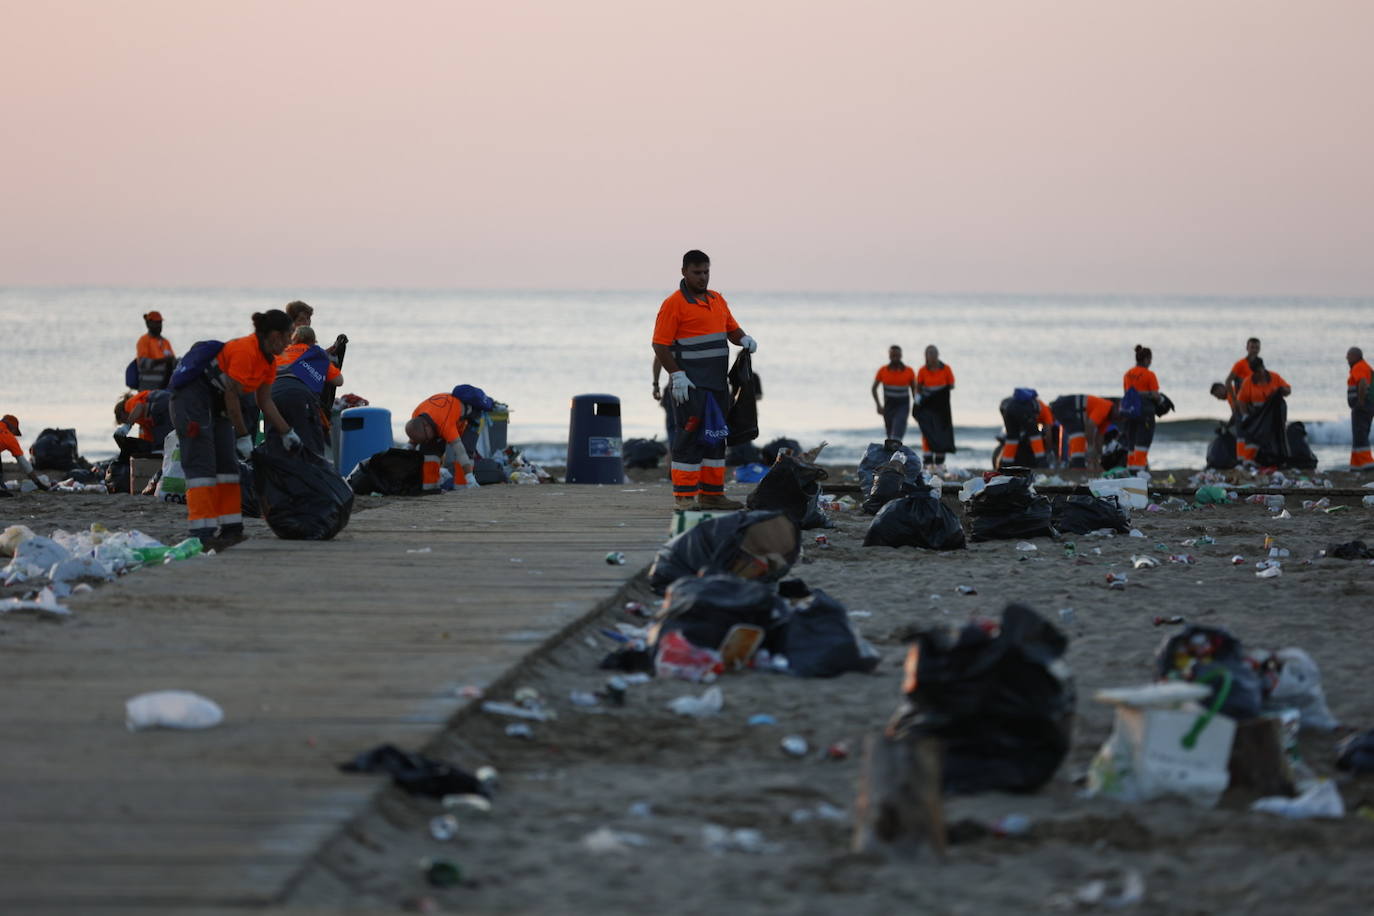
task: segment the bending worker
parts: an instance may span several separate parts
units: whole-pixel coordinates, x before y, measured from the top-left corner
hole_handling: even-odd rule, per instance
[[[1069,468],[1088,468],[1095,471],[1101,470],[1102,447],[1108,427],[1118,418],[1117,404],[1113,400],[1089,395],[1068,395],[1055,399],[1050,406],[1052,415],[1063,428],[1062,435],[1067,437]]]
[[[321,395],[327,386],[338,386],[344,381],[341,373],[332,363],[327,352],[316,345],[316,334],[309,325],[297,325],[292,333],[292,343],[275,359],[276,377],[271,389],[272,400],[287,423],[297,432],[305,449],[317,456],[325,456],[324,426],[321,414]],[[275,429],[268,432],[269,440],[276,435]]]
[[[405,424],[405,432],[411,446],[419,449],[424,457],[422,472],[422,489],[426,492],[438,493],[440,489],[440,475],[441,463],[451,463],[455,487],[477,488],[479,484],[473,475],[473,461],[462,442],[462,437],[474,412],[472,407],[451,393],[442,393],[427,398],[412,412],[412,418]]]
[[[878,369],[870,391],[878,414],[884,418],[885,438],[901,441],[904,437],[916,389],[916,372],[902,361],[903,352],[901,346],[893,345],[889,347],[889,362]],[[884,397],[879,401],[878,390],[881,384]]]
[[[167,387],[176,364],[176,358],[172,345],[162,334],[163,318],[159,311],[151,311],[144,314],[146,333],[139,338],[136,348],[136,358],[138,374],[138,389],[143,390],[159,390]]]
[[[16,461],[20,468],[39,489],[48,490],[48,485],[43,482],[26,456],[23,449],[18,440],[22,434],[18,420],[14,415],[6,414],[0,420],[0,452],[9,451]],[[0,474],[0,489],[4,489],[3,474]]]
[[[1128,451],[1127,460],[1128,471],[1133,472],[1148,469],[1148,452],[1152,443],[1161,396],[1157,378],[1150,368],[1152,361],[1152,350],[1140,345],[1135,345],[1135,366],[1123,375],[1123,392],[1135,391],[1141,401],[1138,414],[1124,416],[1125,445]]]
[[[939,359],[939,352],[936,346],[930,345],[925,348],[925,361],[915,377],[919,405],[916,409],[916,418],[922,430],[923,460],[928,468],[932,463],[938,467],[944,464],[946,453],[954,450],[952,417],[950,405],[950,394],[955,386],[954,375],[950,367]]]
[[[171,392],[164,390],[143,390],[123,397],[116,402],[114,414],[119,427],[116,436],[127,436],[136,424],[139,428],[139,438],[150,444],[152,452],[161,452],[167,435],[174,429],[171,414]]]
[[[1032,388],[1016,388],[1012,397],[1003,400],[999,406],[1005,428],[1005,441],[1000,454],[999,466],[1013,466],[1028,459],[1035,468],[1049,467],[1043,434],[1056,422],[1049,408]],[[1020,449],[1020,440],[1023,436],[1029,439],[1030,455],[1022,455]]]
[[[1374,471],[1374,457],[1371,453],[1370,437],[1371,423],[1374,419],[1374,372],[1364,358],[1361,348],[1351,347],[1346,356],[1350,371],[1347,382],[1347,400],[1351,410],[1352,446],[1350,465],[1352,471]]]
[[[653,351],[669,374],[669,393],[674,405],[675,432],[671,454],[671,474],[676,507],[733,510],[743,505],[724,496],[726,440],[706,438],[701,429],[708,402],[713,400],[722,417],[729,408],[729,340],[753,354],[757,348],[755,341],[744,333],[732,315],[724,297],[709,289],[710,257],[698,250],[690,250],[683,255],[680,288],[663,301],[657,315],[652,338]]]
[[[1280,442],[1276,437],[1287,434],[1281,425],[1277,431],[1269,430],[1269,437],[1275,441],[1264,443],[1255,438],[1264,431],[1257,431],[1252,422],[1247,424],[1261,408],[1275,396],[1285,398],[1291,394],[1291,386],[1277,373],[1269,371],[1261,358],[1257,356],[1250,359],[1251,374],[1242,384],[1237,397],[1238,406],[1243,418],[1238,428],[1237,439],[1237,458],[1244,461],[1255,462],[1258,458],[1261,445],[1266,444],[1278,452],[1286,447],[1286,439]]]
[[[251,394],[262,414],[280,434],[287,449],[299,447],[302,440],[279,413],[271,397],[271,386],[276,376],[275,358],[286,348],[290,321],[285,313],[276,309],[252,314],[254,333],[225,342],[207,341],[196,342],[179,363],[172,379],[172,417],[179,437],[181,458],[185,474],[189,533],[220,549],[243,539],[239,461],[250,456],[254,445],[242,412],[241,397]]]

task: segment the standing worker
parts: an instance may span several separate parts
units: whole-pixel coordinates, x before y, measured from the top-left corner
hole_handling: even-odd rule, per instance
[[[162,336],[163,316],[156,310],[144,314],[146,333],[139,338],[136,347],[136,360],[139,390],[159,390],[167,387],[176,363],[174,349],[168,340]]]
[[[22,434],[18,420],[14,415],[6,414],[0,420],[0,452],[9,451],[14,457],[20,468],[39,489],[48,490],[48,485],[43,482],[26,456],[23,449],[18,440]],[[4,487],[3,473],[0,473],[0,489],[8,495],[8,490]]]
[[[1370,437],[1371,423],[1374,419],[1374,372],[1369,364],[1364,361],[1362,350],[1357,347],[1350,347],[1346,356],[1350,371],[1347,382],[1347,400],[1351,410],[1352,446],[1350,465],[1352,471],[1374,471],[1374,457],[1371,453]]]
[[[287,346],[290,320],[281,309],[252,314],[254,333],[225,342],[203,341],[194,344],[180,362],[172,379],[172,416],[179,439],[181,459],[186,479],[186,501],[190,534],[210,542],[207,546],[226,547],[243,539],[239,460],[249,458],[253,446],[240,397],[251,394],[263,416],[280,434],[287,449],[299,448],[301,439],[280,414],[271,398],[271,386],[276,375],[275,359]]]
[[[1226,386],[1232,391],[1238,393],[1242,385],[1251,375],[1253,371],[1253,362],[1260,357],[1261,343],[1258,338],[1252,337],[1246,341],[1246,355],[1236,362],[1232,367],[1225,381]]]
[[[451,393],[441,393],[427,398],[412,412],[412,418],[405,424],[405,432],[411,446],[419,449],[424,457],[422,472],[422,489],[427,493],[440,493],[441,463],[451,462],[455,487],[478,488],[479,484],[473,474],[473,461],[462,441],[462,437],[474,412],[472,407]]]
[[[1055,421],[1049,407],[1039,398],[1036,390],[1028,388],[1016,388],[1012,397],[1003,400],[999,406],[1005,429],[1005,438],[996,466],[1015,466],[1029,458],[1033,467],[1040,468],[1049,467],[1043,435],[1053,426]],[[1030,455],[1021,454],[1020,439],[1025,436],[1029,442]]]
[[[323,420],[321,412],[321,395],[327,386],[336,387],[343,383],[343,377],[326,352],[316,344],[316,334],[308,324],[295,326],[291,338],[292,342],[276,359],[276,377],[271,390],[272,398],[282,416],[298,434],[305,449],[317,456],[324,457],[326,452]],[[269,440],[277,434],[273,429],[268,434]]]
[[[955,451],[950,400],[950,395],[956,383],[951,368],[940,360],[938,348],[932,344],[925,348],[925,362],[916,375],[917,405],[914,415],[922,431],[923,460],[926,466],[943,466],[946,453]]]
[[[1118,416],[1117,404],[1110,399],[1081,394],[1064,396],[1056,399],[1050,405],[1052,416],[1062,425],[1062,435],[1067,437],[1069,468],[1088,468],[1095,471],[1100,470],[1102,449],[1108,428]]]
[[[1123,421],[1128,472],[1133,473],[1148,469],[1148,452],[1152,443],[1161,396],[1157,378],[1150,368],[1152,361],[1152,350],[1137,344],[1134,349],[1136,365],[1123,375],[1123,397],[1120,409]],[[1136,398],[1129,397],[1132,391],[1136,392]],[[1127,401],[1138,401],[1133,406]]]
[[[877,369],[871,392],[878,414],[883,417],[886,439],[901,441],[904,437],[911,408],[916,392],[916,372],[902,361],[903,352],[900,346],[892,345],[889,349],[889,363]],[[881,384],[884,397],[879,401],[878,389]]]
[[[669,393],[674,405],[674,439],[671,454],[671,474],[676,508],[734,510],[743,505],[724,496],[725,462],[725,440],[707,441],[701,433],[708,401],[713,401],[722,417],[730,407],[728,340],[753,354],[757,348],[756,342],[739,327],[722,295],[709,289],[710,259],[704,252],[694,249],[683,254],[680,288],[663,301],[658,312],[652,338],[652,349],[669,375]]]

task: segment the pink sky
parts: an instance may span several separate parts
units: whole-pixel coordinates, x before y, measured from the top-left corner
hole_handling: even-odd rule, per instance
[[[1369,294],[1374,291],[1374,119],[1368,46],[1374,3],[1255,0],[879,2],[585,0],[581,2],[90,2],[6,0],[0,37],[0,112],[4,119],[0,283],[662,288],[688,246],[709,251],[721,289]]]

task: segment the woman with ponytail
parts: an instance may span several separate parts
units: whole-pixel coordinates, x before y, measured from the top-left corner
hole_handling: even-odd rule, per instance
[[[1151,371],[1152,351],[1141,345],[1135,345],[1135,367],[1126,372],[1123,379],[1124,395],[1120,410],[1124,423],[1123,436],[1128,453],[1127,462],[1128,472],[1148,470],[1148,452],[1153,439],[1157,411],[1161,397],[1159,384],[1156,375]]]

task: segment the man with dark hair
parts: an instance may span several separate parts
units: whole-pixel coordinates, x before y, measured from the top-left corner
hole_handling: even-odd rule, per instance
[[[159,311],[151,311],[143,315],[147,332],[139,338],[136,347],[136,359],[140,390],[158,390],[166,387],[175,368],[176,359],[172,344],[162,335],[163,317]]]
[[[671,455],[671,472],[676,507],[687,509],[740,509],[743,505],[724,496],[725,438],[709,435],[706,420],[712,404],[721,417],[729,407],[729,341],[753,353],[758,345],[739,327],[722,295],[709,289],[710,261],[706,253],[693,249],[683,255],[680,288],[666,299],[659,309],[652,338],[652,348],[661,365],[669,372],[669,394],[673,403],[675,432]]]
[[[1237,361],[1230,370],[1225,382],[1228,389],[1237,395],[1244,382],[1252,375],[1254,361],[1259,358],[1261,343],[1258,338],[1252,337],[1246,341],[1246,356]]]
[[[900,441],[904,438],[913,398],[916,391],[916,372],[902,361],[903,352],[900,346],[894,344],[889,347],[889,362],[878,369],[870,390],[878,414],[883,417],[886,438]],[[881,385],[884,395],[880,401],[878,392]]]
[[[1348,405],[1351,411],[1352,435],[1351,470],[1366,471],[1374,470],[1374,456],[1371,452],[1370,439],[1371,424],[1374,420],[1374,371],[1364,359],[1361,347],[1350,347],[1346,356],[1350,371],[1347,382]]]

